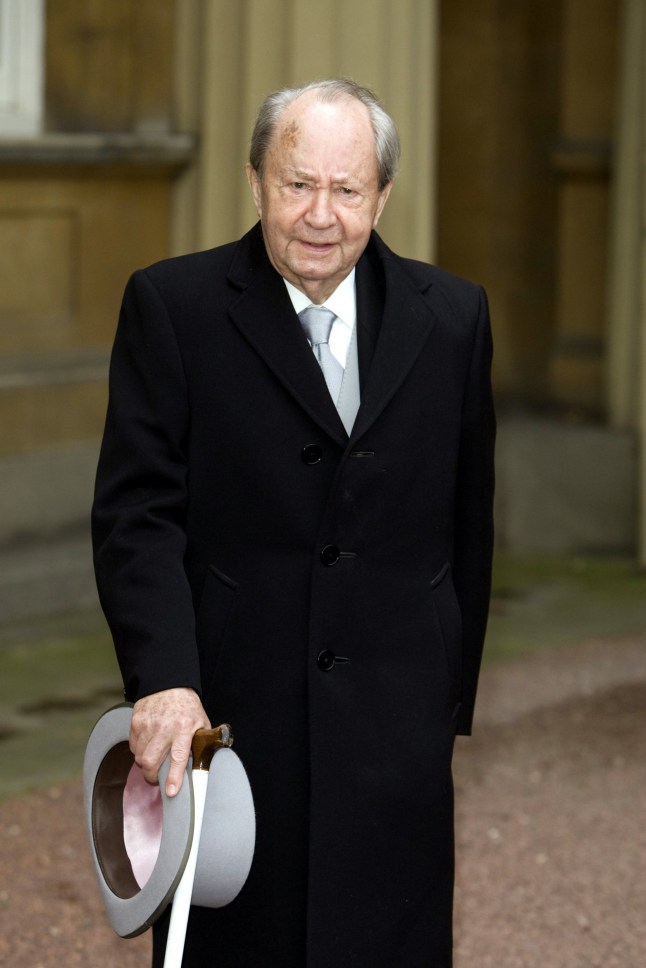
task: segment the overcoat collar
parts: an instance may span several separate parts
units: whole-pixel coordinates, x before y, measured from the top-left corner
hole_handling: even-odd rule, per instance
[[[432,330],[443,303],[429,298],[430,283],[427,277],[417,280],[404,268],[403,263],[373,231],[368,247],[357,265],[358,324],[363,330],[360,341],[366,348],[361,355],[362,381],[361,405],[349,440],[355,440],[367,431],[402,384]],[[345,447],[348,437],[302,329],[282,279],[268,260],[259,223],[236,246],[228,278],[242,292],[229,309],[235,324],[289,392],[329,436]],[[383,299],[372,297],[370,281],[383,279]],[[379,305],[383,305],[383,319],[373,317]]]

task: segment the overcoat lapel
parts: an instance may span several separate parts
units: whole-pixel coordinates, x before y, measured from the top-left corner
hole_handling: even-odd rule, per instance
[[[350,439],[354,440],[367,431],[402,384],[435,324],[435,313],[425,289],[420,289],[380,238],[373,233],[368,249],[360,261],[357,275],[361,402]],[[241,290],[240,298],[230,307],[230,316],[243,335],[293,397],[329,436],[345,447],[348,437],[325,384],[323,376],[304,335],[283,281],[267,258],[260,227],[256,226],[239,243],[229,273],[229,280]]]
[[[433,303],[429,286],[419,287],[404,269],[400,261],[373,232],[369,252],[362,258],[368,258],[376,251],[383,270],[385,301],[381,323],[367,376],[362,382],[362,398],[351,436],[351,440],[363,435],[375,421],[402,384],[417,358],[436,323],[436,307]],[[363,324],[370,326],[370,322],[364,319]]]
[[[240,297],[230,308],[230,316],[250,344],[262,358],[288,391],[329,436],[345,447],[348,437],[339,415],[327,389],[323,375],[304,334],[282,279],[270,263],[265,251],[260,229],[256,227],[241,240],[229,273],[229,279],[242,290]]]

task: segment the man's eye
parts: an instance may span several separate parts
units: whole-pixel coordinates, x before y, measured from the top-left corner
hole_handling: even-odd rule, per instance
[[[303,190],[306,186],[307,185],[303,182],[295,182],[294,181],[293,186],[296,190]]]
[[[353,196],[355,193],[353,189],[343,186],[340,189],[341,194],[347,197]]]

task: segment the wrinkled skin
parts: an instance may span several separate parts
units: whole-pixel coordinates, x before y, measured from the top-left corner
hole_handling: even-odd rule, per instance
[[[182,784],[191,749],[192,738],[199,728],[212,728],[197,693],[187,688],[175,688],[152,694],[137,701],[134,706],[129,741],[130,749],[146,780],[151,783],[157,783],[159,769],[170,751],[171,762],[166,785],[167,796],[175,796]]]

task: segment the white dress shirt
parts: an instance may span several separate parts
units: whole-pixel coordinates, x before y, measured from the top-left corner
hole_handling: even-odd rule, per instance
[[[356,322],[355,268],[353,268],[349,275],[343,280],[331,296],[322,305],[335,314],[336,318],[333,323],[330,335],[329,346],[331,353],[345,369],[348,351]],[[297,314],[306,308],[315,304],[301,291],[288,281],[284,279],[292,303]]]

